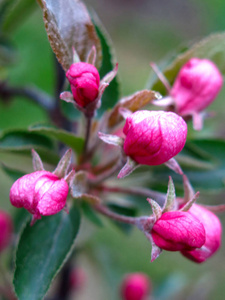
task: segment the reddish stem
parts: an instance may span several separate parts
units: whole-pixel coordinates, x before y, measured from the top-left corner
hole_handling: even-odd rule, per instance
[[[115,173],[119,171],[123,165],[124,163],[122,159],[120,157],[117,162],[117,163],[114,164],[114,166],[112,166],[112,168],[106,170],[101,173],[93,179],[90,179],[89,183],[91,184],[89,185],[95,186],[99,185],[102,182],[115,175]]]
[[[207,209],[211,211],[216,213],[223,212],[225,211],[225,204],[219,205],[214,205],[216,206],[210,205],[206,205],[200,204],[203,206]]]
[[[129,217],[115,213],[110,210],[106,207],[102,205],[96,205],[92,207],[100,213],[110,218],[111,219],[115,220],[119,222],[135,225],[137,224],[137,220],[139,220],[139,218],[135,217]]]
[[[166,194],[155,191],[154,191],[150,189],[139,187],[127,188],[125,187],[118,187],[102,185],[97,187],[95,187],[99,190],[109,192],[118,193],[129,194],[133,195],[142,196],[146,197],[151,198],[161,205],[163,205],[165,201],[166,195]]]
[[[161,72],[156,64],[152,62],[151,64],[150,62],[150,66],[151,66],[153,70],[156,74],[159,79],[165,87],[168,93],[170,94],[170,92],[171,88],[169,83],[168,81],[162,72]]]

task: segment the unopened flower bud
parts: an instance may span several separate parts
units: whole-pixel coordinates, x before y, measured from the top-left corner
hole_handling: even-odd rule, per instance
[[[196,249],[191,251],[187,251],[187,250],[181,252],[184,256],[195,262],[200,263],[204,262],[205,261],[213,255],[219,248],[221,244],[221,240],[222,228],[219,218],[213,213],[202,206],[201,205],[193,204],[189,211],[189,213],[198,219],[203,225],[205,229],[206,239],[204,244],[200,249]]]
[[[70,288],[77,291],[82,289],[84,287],[86,279],[86,275],[83,269],[81,268],[73,268],[71,272],[69,278],[69,284]]]
[[[10,192],[10,200],[13,206],[20,208],[23,207],[29,211],[33,215],[34,219],[40,219],[41,215],[45,216],[52,215],[57,213],[65,207],[66,201],[69,189],[67,182],[50,172],[46,171],[37,171],[32,173],[25,175],[17,180],[12,186]]]
[[[122,298],[124,300],[146,300],[150,292],[151,287],[151,283],[150,280],[146,274],[142,273],[131,273],[126,276],[123,280],[121,288],[121,292]]]
[[[172,88],[170,94],[174,99],[176,107],[176,110],[179,115],[192,115],[193,113],[200,112],[212,103],[218,94],[222,87],[223,81],[222,75],[215,64],[211,61],[207,59],[192,58],[181,68],[176,79]]]
[[[11,218],[9,214],[2,210],[0,210],[0,252],[3,250],[9,245],[11,238],[13,230],[13,226]]]
[[[187,126],[184,120],[176,114],[171,112],[157,111],[150,111],[144,110],[142,111],[138,111],[127,117],[123,131],[126,136],[123,148],[126,155],[131,157],[136,163],[147,165],[159,165],[168,161],[179,153],[185,145],[187,133]]]
[[[78,62],[80,63],[76,63],[72,64],[66,74],[66,76],[71,86],[71,88],[74,100],[78,106],[83,107],[83,108],[96,99],[98,95],[99,91],[100,77],[98,71],[95,67],[94,65],[88,63],[82,62]]]
[[[193,249],[202,247],[204,245],[206,237],[205,236],[205,230],[203,224],[194,216],[188,212],[176,211],[171,211],[165,213],[157,220],[152,229],[151,234],[154,242],[159,248],[170,251],[193,250]]]

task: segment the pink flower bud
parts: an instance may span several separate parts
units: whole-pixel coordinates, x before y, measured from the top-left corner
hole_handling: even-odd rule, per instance
[[[80,63],[76,63],[72,64],[66,74],[66,76],[71,86],[72,93],[75,101],[78,105],[82,107],[86,107],[89,103],[93,101],[97,98],[99,90],[100,78],[98,71],[92,64],[90,64],[83,62],[78,62]]]
[[[219,248],[221,244],[221,240],[222,228],[219,218],[213,213],[202,206],[201,205],[193,204],[189,211],[190,214],[198,219],[203,225],[205,229],[206,237],[206,239],[204,245],[200,249],[196,249],[191,251],[182,251],[181,253],[186,257],[198,263],[204,262],[206,260],[212,256]]]
[[[81,268],[73,268],[71,272],[69,278],[69,284],[70,288],[77,291],[82,289],[84,287],[86,280],[86,275],[83,269]]]
[[[200,248],[205,242],[205,230],[203,224],[194,216],[188,212],[176,211],[172,211],[170,212],[163,213],[161,217],[157,220],[153,227],[151,234],[154,242],[157,246],[163,249],[170,251],[192,250],[196,248]]]
[[[126,136],[123,147],[126,155],[131,157],[135,161],[140,164],[149,165],[159,165],[165,163],[179,153],[185,145],[187,133],[187,126],[184,120],[176,114],[171,112],[157,111],[148,111],[144,110],[142,111],[138,111],[127,117],[123,131]]]
[[[11,238],[13,230],[13,226],[11,218],[9,214],[4,211],[0,210],[0,252],[6,248],[10,243]]]
[[[170,93],[174,100],[176,105],[177,113],[180,115],[187,115],[192,114],[195,112],[199,112],[203,110],[212,103],[218,94],[222,87],[223,81],[222,75],[215,64],[209,60],[206,59],[192,58],[181,68],[175,81]]]
[[[149,294],[151,288],[151,284],[149,279],[147,275],[143,273],[131,273],[126,276],[123,280],[121,288],[121,292],[122,298],[124,300],[142,300],[146,299]]]
[[[20,208],[23,207],[29,211],[37,219],[41,217],[41,214],[45,216],[55,214],[62,210],[65,206],[69,188],[67,182],[63,179],[61,179],[57,176],[47,171],[38,171],[28,174],[20,178],[15,182],[11,188],[10,193],[10,200],[13,206]]]

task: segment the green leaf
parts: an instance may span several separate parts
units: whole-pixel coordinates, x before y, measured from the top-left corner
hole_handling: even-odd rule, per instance
[[[77,235],[80,223],[80,215],[78,210],[75,206],[70,209],[69,215],[63,211],[53,216],[44,217],[39,221],[36,222],[33,226],[27,225],[22,233],[16,254],[16,266],[13,280],[15,291],[19,300],[41,300],[48,290],[52,281],[69,256],[73,248],[75,239]]]
[[[5,130],[0,133],[0,152],[13,153],[20,153],[31,156],[31,149],[36,149],[39,154],[44,162],[46,162],[54,164],[58,163],[59,158],[55,148],[55,144],[52,140],[45,136],[38,133],[33,132],[29,132],[26,130],[15,130]]]
[[[14,232],[17,235],[24,229],[28,221],[30,221],[31,217],[30,213],[25,209],[23,208],[19,209],[15,209],[15,213],[13,214]]]
[[[113,211],[119,214],[127,216],[134,217],[137,215],[137,210],[135,207],[131,206],[124,206],[117,204],[113,203],[109,203],[107,206]],[[133,226],[129,224],[121,223],[116,221],[112,221],[121,231],[125,233],[125,234],[130,232],[132,230]]]
[[[187,144],[187,147],[194,149],[203,155],[201,157],[207,157],[205,156],[211,157],[211,161],[214,162],[214,168],[211,170],[201,170],[194,172],[190,170],[190,171],[185,172],[191,183],[196,187],[202,188],[207,190],[212,189],[218,191],[225,188],[225,182],[224,184],[225,174],[225,155],[224,157],[225,149],[225,140],[197,140],[191,142]]]
[[[48,138],[38,133],[29,132],[26,130],[5,130],[0,133],[0,149],[12,150],[17,149],[30,149],[39,146],[53,150],[54,149],[54,145],[52,141]]]
[[[17,170],[13,169],[3,164],[1,164],[1,167],[10,178],[14,181],[15,181],[26,174],[27,173]]]
[[[173,177],[169,177],[169,179],[167,193],[165,206],[163,212],[167,212],[173,210],[174,210],[175,203],[176,197],[174,184],[172,178]]]
[[[50,127],[39,125],[38,126],[32,127],[29,128],[29,131],[33,133],[37,133],[41,134],[50,138],[53,138],[65,144],[69,147],[73,149],[77,154],[81,154],[83,150],[84,142],[83,138],[75,136],[75,135],[64,130],[52,127]]]
[[[220,193],[225,187],[225,141],[223,140],[203,139],[205,140],[193,140],[186,143],[185,147],[183,151],[187,153],[192,156],[199,157],[198,159],[201,161],[206,161],[212,165],[208,169],[203,166],[203,168],[198,168],[195,166],[181,166],[185,174],[188,178],[195,191],[210,191]],[[172,172],[166,168],[158,166],[156,169],[156,167],[151,169],[151,173],[152,174],[148,173],[149,182],[151,182],[151,188],[154,189],[165,190],[168,180],[168,176],[172,176],[173,179],[176,185],[178,184],[181,189],[183,195],[183,188],[182,177]],[[177,187],[175,191],[178,191]]]
[[[225,32],[213,34],[196,43],[186,51],[182,51],[176,58],[165,67],[163,71],[164,75],[170,83],[172,85],[181,67],[192,57],[205,58],[209,59],[215,63],[218,67],[223,75],[225,75]],[[157,79],[154,83],[150,83],[149,86],[152,89],[158,91],[163,94],[165,94],[165,89],[161,82]],[[153,72],[150,73],[153,75]]]
[[[36,1],[30,0],[7,0],[4,2],[8,2],[6,7],[4,7],[4,12],[7,12],[3,22],[3,30],[8,33],[10,31],[14,29],[17,29],[21,22],[25,20],[26,16],[30,16],[29,15],[37,6],[35,2]],[[8,11],[8,7],[10,9],[9,12]]]
[[[82,201],[82,209],[84,214],[87,218],[89,220],[94,224],[99,227],[102,227],[103,225],[102,221],[101,220],[94,210],[92,208],[86,201]]]
[[[71,121],[75,121],[79,120],[80,116],[81,116],[81,112],[77,109],[76,109],[72,103],[69,103],[64,101],[60,101],[60,106],[64,115],[67,119]]]
[[[102,78],[109,72],[112,71],[115,65],[115,59],[111,51],[111,47],[108,35],[102,25],[101,25],[99,20],[95,17],[95,26],[96,30],[101,42],[102,50],[102,65],[99,71],[101,79]],[[105,90],[102,97],[102,103],[100,108],[98,111],[98,116],[101,117],[101,116],[107,109],[111,108],[116,104],[119,99],[120,93],[119,89],[119,85],[118,74],[110,83],[108,87]]]
[[[6,67],[11,64],[15,61],[15,49],[14,49],[12,44],[11,43],[7,38],[0,36],[0,78],[1,80],[5,79],[6,71]]]
[[[79,56],[81,61],[85,61],[89,52],[94,45],[97,51],[96,62],[97,66],[100,66],[101,62],[101,45],[96,33],[85,5],[80,0],[38,0],[39,3],[43,11],[44,24],[46,29],[51,46],[58,60],[61,64],[64,70],[67,71],[73,62],[73,52],[72,48],[74,47]]]
[[[120,108],[124,108],[129,110],[132,112],[134,112],[142,108],[148,104],[152,102],[151,101],[156,99],[159,98],[159,94],[156,92],[148,90],[142,90],[130,95],[125,97],[120,100],[114,107],[110,113],[108,119],[108,127],[112,127],[116,125],[120,122],[123,121],[123,117],[121,115],[119,111]]]

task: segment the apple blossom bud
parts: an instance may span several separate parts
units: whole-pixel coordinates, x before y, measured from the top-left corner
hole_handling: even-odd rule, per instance
[[[151,234],[154,242],[159,248],[171,251],[192,250],[196,248],[200,248],[205,242],[205,230],[203,224],[194,216],[188,212],[176,211],[171,211],[163,214],[155,223],[152,229]]]
[[[184,256],[195,262],[200,263],[204,262],[205,261],[213,255],[219,248],[221,244],[221,240],[222,228],[219,218],[213,213],[202,206],[201,205],[193,204],[189,211],[190,214],[198,219],[203,225],[205,229],[206,237],[205,243],[204,244],[200,249],[196,249],[191,251],[186,251],[186,250],[181,252]]]
[[[86,107],[89,103],[93,101],[97,98],[99,91],[100,77],[98,71],[95,67],[94,65],[88,63],[82,62],[78,62],[80,63],[76,63],[72,64],[66,74],[66,76],[71,86],[73,97],[76,103],[81,107]]]
[[[9,245],[11,238],[13,230],[13,226],[11,218],[9,214],[2,210],[0,210],[0,252],[2,251]]]
[[[25,175],[17,180],[12,186],[10,192],[10,200],[12,205],[19,208],[23,207],[29,211],[34,217],[34,219],[40,219],[41,215],[47,216],[48,215],[52,215],[57,213],[65,207],[66,201],[69,189],[67,182],[50,172],[46,171],[37,171],[30,174]]]
[[[86,280],[86,275],[83,269],[78,267],[73,269],[72,270],[69,276],[69,284],[70,288],[77,291],[82,289],[84,287]]]
[[[148,296],[151,288],[151,284],[150,280],[146,274],[142,273],[133,273],[126,275],[122,282],[121,289],[122,300],[142,300],[147,299]]]
[[[176,79],[172,88],[170,94],[174,99],[176,107],[176,110],[179,115],[189,115],[203,110],[212,103],[218,94],[222,87],[223,79],[221,74],[217,67],[214,63],[207,59],[192,58],[181,68]]]
[[[144,110],[142,111],[138,111],[127,117],[123,131],[126,136],[123,148],[126,155],[131,157],[136,163],[147,165],[159,165],[165,163],[179,153],[185,145],[187,133],[187,126],[184,120],[176,114],[171,112],[157,111],[150,111]]]

